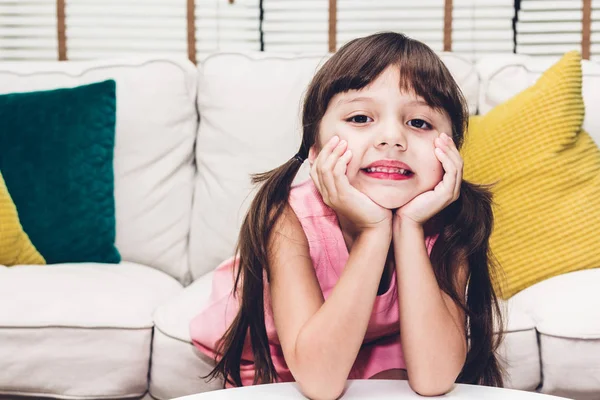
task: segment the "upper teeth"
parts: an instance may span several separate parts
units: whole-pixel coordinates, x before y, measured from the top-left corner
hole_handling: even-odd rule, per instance
[[[395,168],[394,168],[374,167],[376,168],[367,168],[366,171],[369,172],[374,172],[393,173],[401,174],[405,175],[409,173],[410,171],[405,169]]]

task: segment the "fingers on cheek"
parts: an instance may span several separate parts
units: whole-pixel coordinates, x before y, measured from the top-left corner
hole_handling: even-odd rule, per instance
[[[321,190],[320,183],[318,176],[318,175],[315,171],[311,171],[310,175],[316,187],[320,190]]]
[[[446,151],[449,147],[451,143],[452,142],[447,142],[449,141],[443,138],[445,137],[439,137],[435,139],[435,146],[440,148]]]
[[[342,175],[345,171],[345,163],[341,157],[336,164],[333,170],[333,173],[335,177]]]
[[[339,178],[344,175],[345,175],[347,168],[348,163],[347,162],[347,153],[344,153],[337,161],[333,169],[333,173],[334,177]]]
[[[343,167],[349,166],[352,158],[352,154],[350,150],[346,150],[341,156],[339,161],[345,166]]]
[[[434,151],[437,158],[443,164],[446,157],[446,155],[442,149],[438,147],[436,147]]]

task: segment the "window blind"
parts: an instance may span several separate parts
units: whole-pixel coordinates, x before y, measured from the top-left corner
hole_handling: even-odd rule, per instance
[[[187,10],[185,1],[161,0],[66,0],[66,39],[68,59],[75,60],[158,54],[182,56],[187,54]]]
[[[271,52],[312,52],[319,53],[326,52],[328,48],[328,0],[263,0],[263,32],[264,50]]]
[[[195,38],[188,42],[188,5],[186,0],[67,0],[67,46],[70,59],[84,59],[125,56],[130,55],[167,55],[184,56],[190,54],[188,45],[195,46],[196,61],[211,53],[218,51],[239,51],[260,50],[260,7],[259,0],[237,0],[232,4],[225,0],[195,0],[193,9]]]
[[[58,46],[56,16],[56,0],[0,0],[0,60],[4,61],[21,60],[57,60]]]
[[[189,43],[194,44],[195,58],[200,59],[215,51],[260,51],[260,0],[203,0],[0,0],[0,60],[56,60],[60,50],[57,35],[57,3],[66,3],[66,52],[69,59],[86,59],[146,54],[189,55]],[[600,59],[600,0],[522,0],[516,23],[516,52],[537,55],[559,55],[571,49],[581,49],[583,32],[590,40],[589,48],[592,59]],[[337,0],[334,40],[336,49],[353,38],[384,30],[400,31],[425,42],[438,51],[444,47],[444,0],[421,0],[409,6],[396,0],[380,0],[373,2],[358,0]],[[263,28],[264,49],[268,51],[297,52],[326,52],[329,47],[329,0],[263,0],[264,15]],[[453,52],[474,58],[490,53],[512,52],[513,44],[512,21],[514,17],[514,0],[452,0],[451,48]],[[587,1],[591,5],[589,31],[582,29],[583,5]],[[188,10],[190,2],[194,3],[193,36],[188,38]]]
[[[422,0],[412,3],[408,8],[405,2],[390,0],[380,0],[376,2],[368,2],[357,0],[338,0],[337,42],[339,47],[354,38],[385,30],[400,32],[427,44],[435,50],[439,51],[443,50],[444,22],[444,0]]]
[[[453,0],[452,33],[452,51],[471,59],[476,59],[488,54],[510,53],[514,52],[514,42],[513,21],[515,17],[514,0]]]
[[[583,0],[522,0],[516,25],[516,52],[523,54],[559,56],[570,50],[582,50],[583,12]],[[590,48],[591,60],[600,59],[600,0],[591,0],[591,44]]]
[[[196,49],[196,59],[200,59],[213,52],[220,51],[259,51],[261,47],[260,40],[260,0],[237,0],[232,4],[226,0],[193,0],[193,40],[188,40],[188,20],[189,4],[188,0],[0,0],[0,60],[58,60],[59,48],[57,17],[57,4],[64,3],[66,57],[71,60],[81,60],[130,56],[185,56],[192,53],[188,48],[191,43]]]
[[[352,39],[381,31],[397,31],[424,42],[438,52],[444,49],[444,32],[445,0],[421,0],[407,7],[406,3],[395,0],[379,0],[375,2],[368,2],[361,0],[337,0],[336,27],[336,49]],[[264,14],[263,28],[265,51],[301,52],[323,52],[328,50],[328,34],[329,0],[263,0]],[[514,0],[454,0],[452,11],[452,50],[470,57],[488,53],[513,52],[513,38]]]
[[[217,51],[261,51],[260,34],[260,0],[237,0],[232,4],[226,0],[196,0],[195,14],[196,18],[196,47],[199,61],[209,54]]]
[[[379,0],[375,2],[368,2],[360,0],[337,0],[336,25],[336,50],[352,39],[385,30],[398,31],[425,42],[437,50],[441,50],[443,45],[444,9],[444,0],[422,0],[408,7],[397,0]],[[285,52],[316,52],[320,53],[328,51],[329,7],[329,0],[263,0],[264,17],[263,24],[264,51]]]

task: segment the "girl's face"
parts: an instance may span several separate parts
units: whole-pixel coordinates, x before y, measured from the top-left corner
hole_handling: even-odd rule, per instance
[[[312,148],[309,154],[309,161],[312,165],[320,148],[336,135],[347,141],[353,156],[345,171],[350,184],[384,208],[393,209],[401,207],[421,193],[431,190],[441,181],[444,172],[441,164],[434,154],[434,141],[442,132],[452,136],[451,122],[447,115],[433,109],[425,103],[423,99],[411,93],[401,92],[399,88],[400,72],[398,67],[390,66],[382,72],[378,78],[365,88],[337,94],[331,100],[321,122],[317,148]]]

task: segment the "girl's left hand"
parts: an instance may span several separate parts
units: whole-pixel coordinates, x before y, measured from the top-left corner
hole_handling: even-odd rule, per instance
[[[435,147],[434,152],[439,161],[440,161],[445,172],[441,181],[436,185],[434,189],[423,193],[419,195],[400,208],[395,212],[394,219],[400,218],[404,221],[409,220],[418,224],[422,225],[428,220],[456,200],[459,196],[462,179],[463,165],[463,161],[459,152],[451,138],[443,132],[439,137],[434,140]]]

